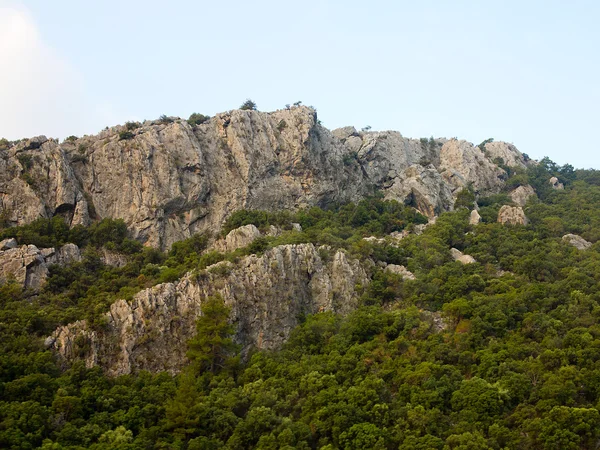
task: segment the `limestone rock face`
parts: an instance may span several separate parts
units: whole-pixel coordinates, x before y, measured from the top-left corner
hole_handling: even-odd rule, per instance
[[[580,250],[586,250],[592,246],[592,243],[575,234],[567,234],[562,237],[562,240],[568,243],[576,248]]]
[[[87,204],[64,151],[54,140],[49,140],[42,135],[22,142],[4,151],[0,151],[0,210],[10,224],[19,225],[28,223],[40,217],[51,217],[57,214],[64,215],[69,223],[86,225],[89,220]]]
[[[553,189],[560,190],[564,189],[564,184],[559,181],[557,177],[551,177],[549,180],[549,184],[551,185]]]
[[[455,248],[451,248],[450,251],[451,255],[454,260],[459,262],[463,264],[468,264],[475,263],[476,261],[472,256],[464,254],[462,252]]]
[[[517,167],[526,168],[528,164],[532,164],[532,160],[526,160],[525,156],[519,151],[517,149],[514,145],[503,142],[490,142],[485,145],[485,148],[491,159],[501,158],[504,164],[510,167]]]
[[[177,282],[161,284],[138,293],[130,303],[120,300],[113,304],[106,316],[108,325],[100,331],[91,330],[83,320],[58,329],[47,341],[47,345],[53,348],[66,360],[83,359],[89,367],[100,364],[111,376],[144,370],[177,372],[185,363],[186,342],[195,334],[195,325],[202,303],[209,296],[220,294],[232,309],[231,319],[236,329],[235,339],[246,351],[252,347],[267,349],[277,348],[285,341],[300,315],[325,311],[348,312],[357,305],[358,293],[354,291],[357,284],[364,285],[368,282],[367,275],[358,261],[349,259],[342,251],[335,252],[325,260],[320,255],[332,251],[326,247],[316,248],[311,244],[277,246],[261,256],[252,255],[244,258],[236,265],[226,262],[217,263],[196,275],[189,274]]]
[[[505,171],[491,162],[479,148],[466,141],[453,139],[447,142],[442,146],[440,154],[440,170],[444,179],[453,187],[453,191],[458,191],[471,185],[477,193],[494,193],[499,191],[507,175]]]
[[[81,260],[79,249],[75,244],[67,244],[57,250],[53,248],[39,249],[33,245],[26,245],[10,248],[0,252],[0,281],[6,281],[12,278],[24,287],[36,290],[40,288],[46,280],[48,272],[48,266],[52,264],[60,264],[62,265]]]
[[[236,110],[218,114],[206,122],[193,127],[180,119],[169,121],[147,121],[131,131],[121,126],[109,128],[96,135],[58,143],[44,137],[31,138],[0,152],[0,213],[12,226],[27,223],[37,218],[63,215],[72,226],[107,217],[123,219],[135,237],[147,245],[167,249],[175,242],[200,232],[215,232],[232,212],[243,208],[277,210],[358,200],[378,189],[387,197],[414,206],[429,217],[454,207],[453,193],[471,183],[479,193],[498,193],[505,173],[476,147],[464,141],[437,139],[408,139],[396,131],[364,132],[348,127],[330,131],[319,124],[315,109],[301,106],[269,113]],[[494,143],[510,161],[520,162],[523,156],[509,144]],[[132,136],[121,134],[127,130]]]
[[[385,271],[399,275],[404,279],[413,280],[417,279],[416,278],[414,274],[406,269],[407,268],[401,265],[390,264],[385,267]]]
[[[239,248],[245,247],[249,245],[257,238],[261,236],[261,233],[255,225],[249,224],[230,231],[225,238],[217,241],[214,245],[214,249],[223,252],[231,252]]]
[[[440,174],[433,166],[425,167],[418,165],[413,165],[404,170],[400,175],[396,177],[393,183],[385,192],[385,198],[396,200],[415,207],[423,214],[430,218],[442,212],[447,211],[452,209],[454,202],[450,186],[445,182]]]
[[[514,207],[507,205],[503,205],[499,211],[498,218],[498,222],[503,224],[518,225],[528,225],[528,220],[524,213],[523,208],[519,206]]]
[[[534,189],[529,185],[522,185],[511,191],[509,195],[513,202],[519,206],[525,206],[527,202],[530,197],[536,196]]]
[[[482,219],[478,211],[476,210],[472,210],[470,214],[469,220],[469,224],[472,225],[476,225],[480,223]]]

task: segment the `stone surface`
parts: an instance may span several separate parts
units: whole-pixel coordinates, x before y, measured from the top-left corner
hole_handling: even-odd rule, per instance
[[[557,177],[551,177],[549,180],[549,184],[551,185],[553,189],[561,190],[564,189],[564,184],[559,181]]]
[[[17,240],[13,238],[10,238],[0,241],[0,250],[3,251],[15,248],[18,246]]]
[[[469,224],[472,225],[476,225],[480,223],[482,219],[478,211],[476,210],[472,210],[469,217]]]
[[[562,240],[568,243],[576,248],[580,250],[586,250],[592,246],[592,243],[575,234],[567,234],[562,237]]]
[[[512,200],[516,205],[521,206],[525,206],[530,197],[536,196],[535,190],[529,185],[522,185],[511,191],[509,195]]]
[[[53,248],[39,249],[33,245],[26,245],[10,248],[8,250],[0,251],[0,283],[12,279],[13,279],[25,288],[37,290],[42,287],[47,277],[49,265],[56,264],[62,265],[81,260],[79,249],[75,244],[67,244],[57,250]]]
[[[504,165],[511,167],[518,167],[525,168],[531,164],[535,164],[535,162],[531,160],[527,160],[524,156],[514,145],[503,142],[492,142],[485,145],[485,149],[492,161],[498,158],[501,158]]]
[[[454,188],[452,190],[457,193],[462,189],[471,186],[476,193],[484,194],[498,192],[507,176],[506,172],[491,161],[486,156],[480,149],[467,141],[452,139],[444,144],[440,153],[440,170],[445,181]]]
[[[455,248],[451,248],[450,253],[453,259],[463,264],[468,264],[475,263],[476,261],[472,256],[464,254],[462,252]]]
[[[274,349],[280,347],[296,324],[300,315],[332,310],[344,314],[356,307],[360,293],[355,291],[357,285],[367,285],[368,276],[358,261],[349,259],[343,251],[334,252],[328,247],[315,248],[312,244],[276,246],[260,257],[253,255],[244,258],[237,264],[226,262],[213,265],[196,275],[189,274],[175,283],[165,283],[140,292],[129,302],[120,300],[113,304],[106,316],[107,326],[100,330],[92,330],[84,320],[59,328],[47,341],[47,345],[67,360],[83,359],[88,367],[100,364],[112,376],[144,370],[177,372],[185,363],[186,342],[195,334],[195,324],[203,301],[210,295],[221,295],[232,309],[231,320],[235,327],[235,340],[247,351],[251,348]],[[323,252],[331,254],[324,260],[321,256]]]
[[[417,279],[416,278],[414,274],[406,269],[407,268],[401,265],[389,264],[385,267],[385,271],[399,275],[404,279],[413,280]]]
[[[28,223],[39,217],[64,216],[72,226],[107,217],[124,219],[134,237],[148,245],[167,250],[172,243],[200,232],[217,232],[226,218],[238,209],[294,209],[314,205],[325,206],[335,202],[355,201],[380,189],[386,197],[414,206],[429,217],[452,209],[456,190],[472,183],[479,194],[497,193],[501,187],[505,173],[486,154],[466,141],[439,139],[422,140],[405,138],[397,131],[359,132],[350,127],[330,131],[319,124],[315,110],[301,106],[269,113],[236,110],[218,114],[206,122],[193,127],[179,118],[171,122],[147,121],[134,131],[131,139],[119,139],[124,126],[115,126],[97,134],[61,143],[43,136],[29,139],[0,152],[0,212],[12,226]],[[488,154],[500,154],[517,165],[523,156],[510,144],[494,143]]]
[[[251,244],[256,238],[261,237],[261,233],[255,225],[249,224],[230,231],[225,238],[219,240],[214,243],[213,248],[218,251],[223,252],[231,252],[239,248],[245,247]],[[270,230],[271,235],[275,236],[279,234],[276,230]]]
[[[503,205],[499,211],[498,218],[498,222],[503,224],[518,225],[528,225],[528,220],[524,213],[523,208],[519,206],[514,207],[507,205]]]

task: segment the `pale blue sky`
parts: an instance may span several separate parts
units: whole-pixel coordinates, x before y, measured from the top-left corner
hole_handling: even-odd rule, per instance
[[[319,117],[327,128],[370,125],[375,130],[395,129],[410,137],[459,137],[477,143],[489,137],[514,143],[522,151],[537,159],[547,155],[560,164],[600,168],[600,155],[595,140],[599,125],[600,81],[600,1],[302,1],[154,1],[0,0],[0,28],[13,31],[0,31],[0,56],[5,63],[0,80],[0,136],[19,138],[25,133],[64,137],[69,134],[93,133],[125,120],[155,118],[162,114],[186,117],[193,112],[212,114],[239,106],[247,98],[252,98],[262,110],[274,110],[299,100],[318,109]]]

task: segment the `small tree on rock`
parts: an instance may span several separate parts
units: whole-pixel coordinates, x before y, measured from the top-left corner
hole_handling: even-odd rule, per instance
[[[257,110],[257,106],[255,102],[250,99],[247,99],[240,107],[241,110]]]
[[[231,337],[234,332],[234,327],[228,323],[230,308],[226,306],[221,296],[210,296],[203,304],[201,309],[202,314],[197,321],[197,335],[188,342],[188,349],[187,356],[195,367],[198,372],[203,372],[207,370],[214,374],[223,369],[230,358],[236,351],[238,346],[233,341]]]

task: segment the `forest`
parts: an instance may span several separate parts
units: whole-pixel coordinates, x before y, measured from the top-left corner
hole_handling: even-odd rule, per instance
[[[230,216],[220,233],[251,223],[264,230],[272,224],[285,230],[277,237],[261,237],[245,248],[227,254],[207,250],[210,236],[196,235],[163,253],[129,238],[124,221],[104,219],[88,227],[69,228],[59,216],[0,231],[0,238],[14,237],[19,243],[49,247],[71,242],[83,248],[83,261],[64,266],[52,266],[44,290],[33,294],[10,280],[0,286],[0,448],[15,449],[341,449],[597,449],[600,435],[600,172],[557,165],[546,158],[526,171],[510,169],[505,192],[484,198],[469,190],[458,198],[455,210],[443,214],[420,234],[412,233],[394,245],[364,237],[383,237],[395,231],[414,230],[428,220],[408,206],[378,196],[355,203],[290,212],[240,211]],[[305,316],[280,351],[256,351],[241,359],[228,318],[230,310],[218,296],[204,302],[195,337],[187,343],[189,364],[179,375],[143,372],[112,378],[78,361],[66,367],[44,344],[44,339],[59,325],[85,319],[96,327],[104,326],[103,315],[117,298],[129,299],[143,288],[170,281],[223,260],[235,262],[247,254],[259,254],[280,244],[306,242],[339,248],[363,262],[371,261],[371,283],[364,289],[358,309],[346,316],[325,312]],[[511,203],[508,190],[529,183],[538,193],[524,208],[529,224],[508,226],[496,222],[500,206]],[[101,247],[127,255],[128,263],[122,267],[104,266],[100,257]],[[594,244],[581,251],[560,239],[567,233],[577,234]],[[386,264],[402,264],[417,277],[412,281],[381,269]],[[474,257],[477,263],[463,265],[450,257],[451,247]],[[470,226],[469,215],[476,196],[482,223]],[[566,186],[563,190],[552,189],[547,180],[554,175]],[[291,223],[300,223],[302,231],[293,229]]]

